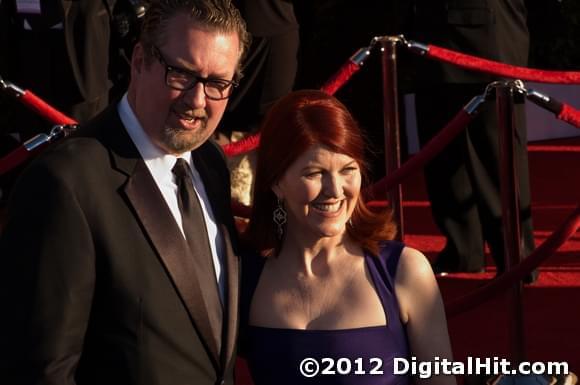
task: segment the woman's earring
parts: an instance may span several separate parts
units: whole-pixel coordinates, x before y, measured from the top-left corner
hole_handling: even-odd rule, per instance
[[[284,209],[282,203],[283,203],[281,199],[277,197],[277,206],[275,210],[273,212],[273,220],[277,226],[277,235],[279,240],[281,240],[283,236],[284,232],[284,225],[286,224],[287,220],[287,213]]]

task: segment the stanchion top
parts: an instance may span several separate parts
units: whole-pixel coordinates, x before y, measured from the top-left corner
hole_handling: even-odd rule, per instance
[[[484,93],[487,99],[491,99],[494,95],[494,91],[496,88],[505,87],[509,88],[513,91],[517,92],[523,95],[526,95],[527,91],[524,85],[523,81],[518,79],[513,80],[502,80],[494,81],[488,84],[487,85]]]
[[[408,42],[404,36],[405,35],[399,34],[401,35],[393,35],[377,36],[373,37],[372,42],[371,40],[371,45],[375,45],[377,43],[383,43],[387,42],[396,43],[400,43],[404,45],[408,45]]]

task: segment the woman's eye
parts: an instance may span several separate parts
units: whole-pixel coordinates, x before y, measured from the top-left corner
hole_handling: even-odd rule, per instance
[[[314,178],[320,176],[322,173],[319,171],[312,171],[314,172],[309,172],[304,175],[308,178]]]
[[[355,167],[347,167],[342,170],[344,174],[350,174],[356,171],[358,169]]]

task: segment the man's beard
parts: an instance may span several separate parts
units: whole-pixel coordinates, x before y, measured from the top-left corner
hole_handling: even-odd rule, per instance
[[[166,126],[163,131],[163,142],[167,148],[173,152],[178,154],[191,151],[201,146],[212,134],[207,132],[207,119],[203,119],[200,128],[195,130],[186,130],[182,128],[168,127]]]

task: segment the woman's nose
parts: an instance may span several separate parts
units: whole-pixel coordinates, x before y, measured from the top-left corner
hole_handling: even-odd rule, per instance
[[[326,179],[324,186],[324,192],[326,196],[333,198],[342,196],[342,182],[340,178],[340,177],[329,175]]]

